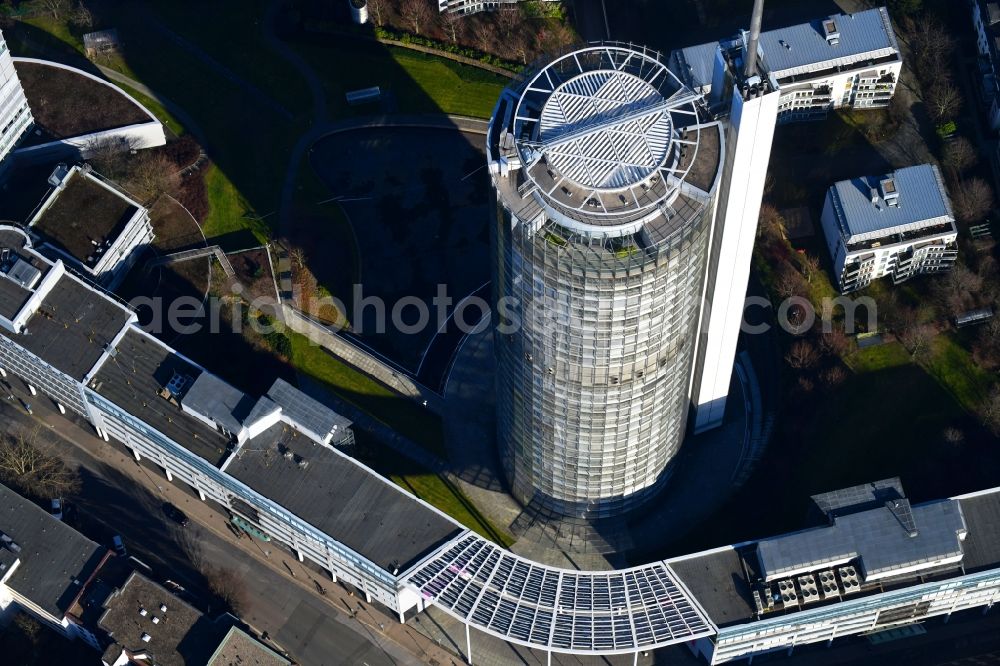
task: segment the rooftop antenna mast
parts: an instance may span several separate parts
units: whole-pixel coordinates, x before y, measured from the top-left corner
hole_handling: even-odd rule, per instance
[[[747,47],[747,53],[745,58],[744,77],[749,78],[755,74],[759,38],[761,30],[763,8],[764,0],[755,0],[752,14],[749,39]]]

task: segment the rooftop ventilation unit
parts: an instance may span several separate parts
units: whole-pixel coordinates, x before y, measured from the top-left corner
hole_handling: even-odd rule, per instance
[[[812,603],[820,600],[819,590],[816,584],[814,576],[810,574],[808,574],[798,577],[799,588],[801,592],[801,597],[804,604]]]
[[[820,591],[824,599],[830,598],[835,596],[839,596],[839,589],[834,572],[831,570],[826,570],[818,573]]]
[[[160,620],[160,618],[156,616],[153,616],[152,619],[152,623],[155,624],[159,624]]]
[[[888,206],[895,207],[899,207],[899,193],[895,181],[893,177],[887,177],[880,181],[880,187],[882,196]]]
[[[167,607],[165,604],[161,604],[159,608],[161,612],[161,613],[165,613],[167,611]]]
[[[141,640],[146,643],[150,642],[151,638],[150,634],[144,633],[141,636]]]
[[[140,616],[145,617],[148,615],[148,611],[144,608],[140,608],[139,613]]]
[[[63,185],[69,172],[69,169],[66,164],[60,163],[55,168],[48,178],[48,183],[51,187],[58,188]]]
[[[175,399],[180,399],[183,394],[192,382],[193,383],[190,377],[175,372],[166,387],[167,392]]]
[[[34,289],[40,280],[41,276],[41,271],[23,259],[14,254],[7,254],[0,263],[0,273],[2,273],[9,279],[24,288],[30,290]]]
[[[842,588],[845,594],[850,594],[860,591],[860,580],[854,566],[845,566],[838,568],[838,573],[840,577]]]
[[[833,17],[825,20],[822,22],[824,35],[828,43],[832,46],[838,45],[840,40],[840,34]]]
[[[778,591],[778,595],[784,606],[797,606],[799,602],[799,598],[792,580],[782,580],[777,582]]]

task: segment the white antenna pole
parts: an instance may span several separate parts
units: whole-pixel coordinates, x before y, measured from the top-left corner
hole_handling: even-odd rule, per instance
[[[759,35],[760,37],[762,19],[763,5],[763,0],[755,0],[751,20],[750,33],[745,60],[744,77],[748,78],[755,75]]]

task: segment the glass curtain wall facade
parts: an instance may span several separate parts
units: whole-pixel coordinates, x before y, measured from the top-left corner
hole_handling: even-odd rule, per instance
[[[498,200],[493,228],[494,297],[500,325],[495,329],[498,402],[498,432],[503,466],[516,499],[560,514],[598,516],[624,511],[645,499],[668,477],[668,466],[683,440],[690,399],[689,389],[714,204],[712,179],[698,187],[683,181],[697,160],[712,161],[711,150],[699,151],[699,137],[718,128],[701,129],[697,100],[660,64],[656,53],[603,46],[564,56],[565,67],[550,65],[534,79],[514,86],[499,103],[488,140]],[[629,96],[629,81],[616,82],[610,70],[654,83]],[[547,121],[555,97],[566,90],[571,99],[559,99],[566,127]],[[654,148],[629,156],[634,137]],[[581,99],[586,110],[575,115],[564,110]],[[535,88],[548,89],[548,99],[530,99]],[[523,122],[534,113],[538,123]],[[622,127],[636,117],[638,126]]]

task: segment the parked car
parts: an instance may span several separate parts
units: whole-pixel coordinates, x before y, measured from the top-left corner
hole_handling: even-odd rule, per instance
[[[63,500],[60,498],[52,498],[51,501],[50,510],[50,514],[57,520],[63,520]]]
[[[113,547],[115,551],[119,556],[124,557],[127,555],[127,552],[121,536],[116,534],[112,539]]]
[[[171,503],[168,502],[163,504],[163,512],[168,518],[182,526],[186,526],[189,521],[186,515],[181,510]]]

